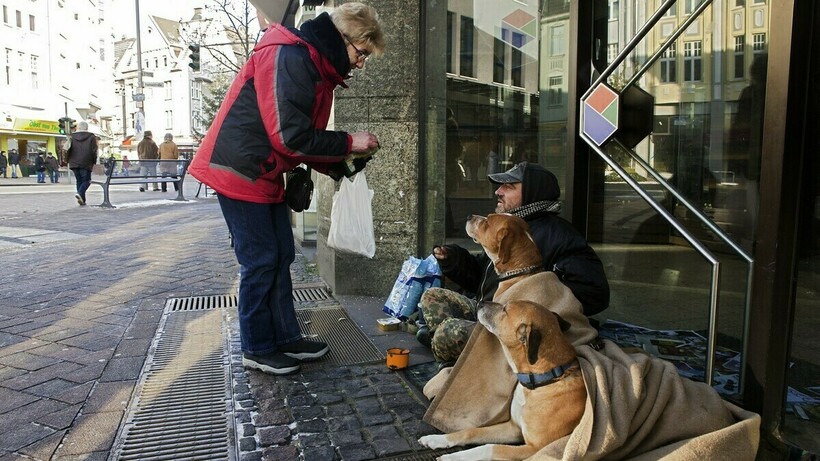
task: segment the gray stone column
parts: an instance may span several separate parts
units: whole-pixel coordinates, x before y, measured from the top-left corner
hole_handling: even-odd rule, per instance
[[[354,77],[348,81],[349,89],[337,89],[335,103],[335,129],[351,132],[366,130],[374,132],[380,140],[381,149],[369,163],[365,171],[369,186],[375,193],[372,203],[377,253],[373,259],[338,253],[327,246],[332,198],[339,185],[322,174],[316,183],[318,222],[316,262],[321,276],[335,293],[387,297],[403,262],[410,255],[416,255],[419,244],[419,113],[419,27],[420,3],[400,0],[364,0],[378,11],[386,36],[386,53],[378,58],[370,58],[364,70],[354,71]]]

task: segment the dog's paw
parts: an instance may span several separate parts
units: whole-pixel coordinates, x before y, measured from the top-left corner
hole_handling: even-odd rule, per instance
[[[452,446],[445,435],[427,435],[420,438],[419,441],[420,444],[428,448],[435,449],[448,448]]]

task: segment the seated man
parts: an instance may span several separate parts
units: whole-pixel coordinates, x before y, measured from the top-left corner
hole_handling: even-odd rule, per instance
[[[560,217],[560,190],[556,177],[542,166],[534,163],[522,162],[505,172],[488,175],[489,180],[498,186],[496,191],[497,201],[496,213],[509,213],[525,219],[530,227],[530,232],[542,255],[544,269],[555,273],[581,303],[586,316],[597,314],[608,307],[610,294],[607,280],[601,261],[582,235],[568,222]],[[484,253],[474,256],[465,249],[456,245],[435,246],[433,252],[444,274],[473,296],[467,296],[442,288],[431,288],[423,294],[419,306],[427,325],[417,332],[418,341],[430,346],[437,360],[441,362],[451,362],[456,360],[465,346],[475,323],[475,306],[478,301],[492,300],[498,286],[499,278],[489,257]]]

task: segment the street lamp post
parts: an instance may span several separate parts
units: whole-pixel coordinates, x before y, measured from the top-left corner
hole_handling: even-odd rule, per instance
[[[142,61],[141,52],[141,34],[140,23],[139,0],[135,0],[136,20],[136,38],[137,48],[138,92],[140,95],[144,94]],[[145,128],[144,123],[145,123],[144,100],[136,100],[136,106],[138,109],[135,125],[135,138],[140,139]]]

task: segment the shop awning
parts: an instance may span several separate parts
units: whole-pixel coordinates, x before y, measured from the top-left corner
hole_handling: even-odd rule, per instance
[[[56,137],[64,137],[60,132],[60,126],[58,121],[46,120],[28,119],[16,117],[9,117],[6,122],[0,125],[0,133],[15,135],[30,135]]]
[[[32,131],[8,130],[0,129],[0,134],[20,136],[18,135],[29,135],[51,137],[65,137],[65,135],[58,133],[47,133]]]
[[[118,147],[121,150],[132,150],[136,148],[136,141],[135,136],[131,135],[122,141]]]

